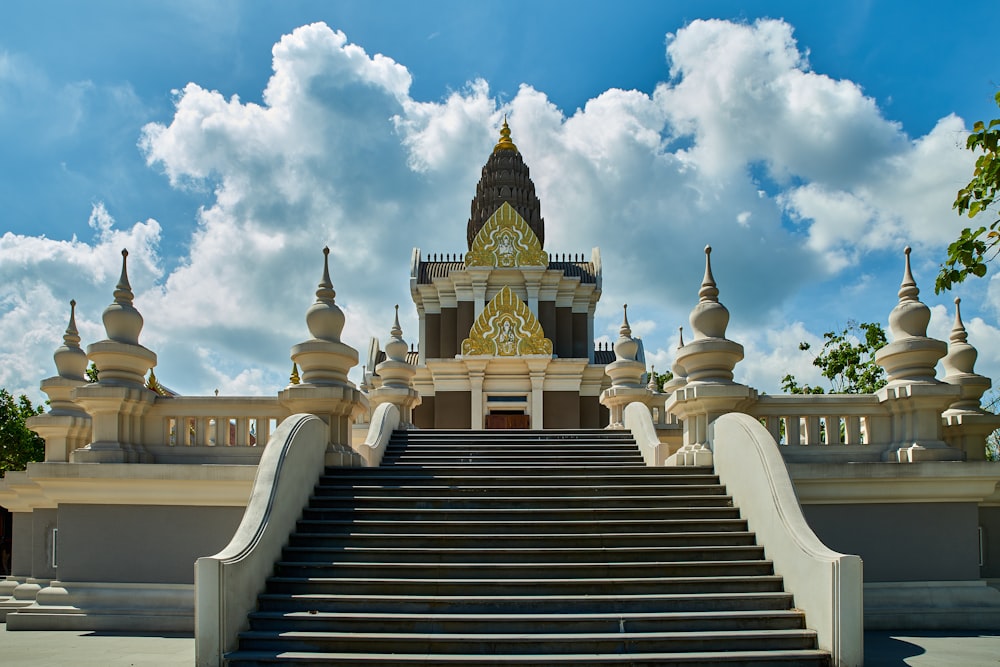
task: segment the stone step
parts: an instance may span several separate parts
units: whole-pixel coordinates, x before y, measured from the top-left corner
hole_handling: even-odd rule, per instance
[[[386,461],[384,466],[389,469],[397,465],[403,465],[417,467],[423,466],[454,470],[469,469],[483,470],[488,469],[497,469],[510,470],[511,462],[504,460],[498,460],[480,459],[472,457],[465,457],[451,462],[440,459],[429,459],[409,458],[405,461],[398,462]],[[582,459],[578,462],[556,456],[548,459],[536,459],[530,461],[530,468],[520,468],[521,471],[533,470],[541,473],[550,469],[555,470],[592,469],[597,467],[592,459]],[[636,469],[638,465],[635,460],[625,460],[619,461],[607,460],[599,465],[605,469],[619,468]]]
[[[250,629],[257,631],[287,630],[305,632],[325,631],[335,626],[340,632],[387,633],[429,633],[472,634],[488,627],[492,633],[511,634],[650,632],[701,632],[719,630],[804,629],[804,615],[797,610],[694,612],[540,614],[536,613],[510,614],[474,614],[450,613],[428,614],[371,612],[366,614],[309,610],[292,612],[260,611],[250,614]]]
[[[346,498],[384,496],[406,498],[413,503],[424,497],[447,497],[452,499],[498,497],[543,499],[548,498],[567,499],[571,498],[624,497],[654,496],[660,498],[691,495],[698,496],[726,494],[725,487],[719,484],[704,483],[628,485],[624,484],[602,485],[591,484],[583,485],[548,485],[544,484],[524,485],[492,485],[484,483],[475,485],[435,484],[429,482],[425,484],[371,484],[357,483],[351,486],[330,486],[318,488],[311,502],[320,502],[327,498]]]
[[[645,495],[635,496],[631,495],[545,496],[480,494],[459,496],[449,495],[424,495],[394,494],[378,495],[366,493],[357,495],[314,497],[310,505],[314,509],[386,509],[397,508],[401,510],[418,509],[481,509],[488,510],[511,509],[531,509],[540,510],[553,508],[562,509],[644,509],[690,507],[732,507],[731,496],[719,494],[699,494],[660,496]]]
[[[438,655],[412,654],[304,652],[286,651],[239,651],[227,655],[227,666],[232,667],[258,667],[262,665],[283,664],[318,666],[339,665],[376,665],[380,667],[411,667],[415,665],[437,665],[453,667],[549,667],[554,665],[589,666],[664,667],[704,667],[708,665],[760,666],[779,665],[783,667],[827,667],[831,659],[827,652],[810,649],[791,650],[730,651],[726,652],[709,651],[674,653],[655,653],[531,655]]]
[[[516,463],[525,463],[540,457],[545,457],[586,460],[599,465],[604,459],[611,458],[615,459],[624,458],[631,460],[638,465],[642,464],[641,454],[636,448],[628,449],[623,448],[617,449],[602,448],[591,450],[539,447],[522,448],[458,446],[446,449],[428,447],[424,448],[410,446],[403,448],[388,447],[384,453],[383,460],[390,459],[428,458],[435,457],[443,458],[474,457],[504,457]]]
[[[743,576],[769,575],[773,573],[772,562],[764,560],[725,560],[591,562],[472,562],[446,563],[439,562],[349,561],[327,562],[278,560],[275,569],[276,576],[291,578],[361,578],[374,574],[387,578],[401,578],[438,582],[485,577],[492,579],[516,580],[527,577],[539,582],[555,579],[575,578],[581,581],[610,578],[654,579],[680,577]]]
[[[656,469],[629,469],[610,474],[604,469],[602,474],[587,473],[579,474],[554,473],[550,475],[506,473],[495,471],[488,474],[478,469],[471,474],[461,471],[432,470],[417,468],[388,467],[384,468],[356,469],[355,473],[346,473],[338,477],[324,476],[316,488],[316,495],[322,495],[327,492],[342,492],[343,489],[377,485],[383,488],[421,487],[448,488],[544,488],[601,487],[624,488],[671,486],[688,486],[719,485],[717,477],[710,475],[660,475],[643,471]]]
[[[638,453],[638,445],[633,442],[578,441],[570,443],[502,442],[495,441],[479,442],[458,441],[447,443],[435,442],[388,442],[385,452],[436,452],[449,453],[469,451],[480,451],[530,454],[539,451],[558,453],[586,453],[598,455],[605,452]]]
[[[309,632],[289,631],[278,632],[248,631],[240,633],[240,647],[247,651],[275,649],[286,651],[374,652],[383,651],[390,645],[393,654],[405,653],[430,655],[451,654],[467,655],[520,654],[588,654],[702,651],[707,649],[729,651],[763,649],[800,650],[814,648],[816,641],[815,632],[805,629],[765,630],[694,632],[643,632],[516,634],[488,633],[460,634],[426,633],[374,633],[322,631]]]
[[[397,520],[401,522],[434,521],[508,522],[513,521],[525,521],[533,523],[556,522],[582,522],[703,519],[739,519],[739,510],[724,502],[721,506],[639,507],[601,507],[597,508],[575,507],[506,507],[479,508],[469,507],[391,507],[331,508],[307,507],[302,514],[304,520]]]
[[[557,440],[549,439],[545,440],[521,438],[494,437],[490,438],[466,437],[462,438],[444,439],[421,439],[392,437],[388,443],[388,447],[429,447],[446,448],[465,445],[489,447],[510,447],[529,448],[536,447],[559,448],[597,448],[636,447],[636,442],[634,438],[605,438],[585,437]]]
[[[660,532],[636,533],[563,533],[546,535],[543,542],[538,534],[515,532],[501,534],[495,533],[400,533],[354,532],[348,531],[337,534],[311,533],[292,533],[289,543],[290,548],[341,550],[351,547],[356,549],[379,548],[429,549],[438,551],[492,547],[489,551],[522,549],[580,551],[611,549],[665,549],[681,547],[687,549],[711,549],[717,546],[755,546],[755,534],[745,531]]]
[[[497,498],[524,500],[528,499],[539,502],[584,501],[602,498],[636,498],[652,496],[656,499],[666,499],[681,496],[689,497],[706,496],[726,496],[726,488],[720,484],[663,484],[633,485],[525,486],[447,486],[443,484],[407,485],[385,485],[364,484],[352,486],[328,486],[317,490],[310,500],[314,503],[320,503],[358,498],[405,498],[407,502],[418,502],[423,499],[449,498],[458,501],[473,499],[491,500]]]
[[[592,548],[576,546],[554,548],[501,546],[497,545],[461,548],[443,546],[421,547],[407,546],[411,540],[394,539],[393,546],[324,548],[313,545],[302,547],[286,546],[281,559],[286,562],[319,562],[326,563],[367,562],[426,563],[434,562],[451,564],[468,563],[496,564],[513,562],[560,563],[571,561],[580,563],[627,562],[639,563],[691,561],[740,561],[763,560],[764,548],[756,545],[725,545],[709,546],[701,542],[696,546],[612,546]]]
[[[782,591],[671,593],[653,593],[648,591],[627,595],[621,593],[542,595],[537,590],[527,595],[405,595],[397,593],[354,595],[338,592],[328,593],[308,592],[293,594],[264,593],[258,598],[261,611],[315,611],[357,613],[492,613],[496,614],[537,613],[557,614],[566,613],[610,613],[614,614],[664,612],[692,613],[705,612],[779,610],[792,609],[792,595]]]
[[[518,480],[548,481],[557,484],[573,480],[584,482],[600,480],[624,483],[684,483],[684,479],[718,479],[711,468],[681,467],[655,467],[633,466],[623,470],[619,467],[612,468],[596,465],[559,468],[555,466],[540,470],[532,466],[511,466],[493,468],[487,473],[475,466],[453,466],[443,467],[411,466],[399,464],[375,468],[355,468],[343,469],[329,468],[319,481],[320,485],[357,482],[374,479],[449,480],[464,479],[481,481],[486,480],[505,483]]]
[[[602,444],[574,445],[565,447],[520,445],[511,444],[507,445],[458,443],[445,446],[434,444],[421,445],[409,443],[405,445],[388,445],[385,451],[385,457],[393,457],[413,455],[430,455],[497,454],[529,456],[541,454],[557,456],[598,457],[609,455],[620,456],[624,455],[639,456],[640,453],[637,446],[626,444]]]
[[[411,519],[405,521],[389,517],[375,518],[355,518],[335,519],[300,519],[297,523],[297,531],[304,533],[364,532],[405,534],[410,533],[477,533],[491,535],[501,535],[507,533],[545,535],[569,533],[583,533],[609,535],[618,533],[711,532],[730,531],[747,532],[746,520],[731,518],[639,519],[565,520],[433,520]]]
[[[654,592],[673,593],[779,592],[783,583],[780,576],[769,574],[747,576],[653,577],[524,578],[516,579],[485,577],[440,580],[384,576],[332,577],[270,577],[267,582],[268,590],[275,593],[294,594],[311,593],[369,595],[401,594],[418,595],[527,595],[543,593],[553,595],[610,595],[614,594],[629,595]]]
[[[450,429],[415,429],[406,431],[395,431],[391,437],[395,439],[412,441],[421,440],[446,441],[452,439],[524,439],[536,441],[553,440],[564,442],[580,439],[633,440],[629,431],[598,429],[559,430],[549,429],[476,430]]]

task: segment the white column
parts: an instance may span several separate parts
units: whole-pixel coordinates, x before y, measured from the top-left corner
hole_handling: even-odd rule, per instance
[[[543,396],[545,375],[547,366],[551,359],[547,357],[543,358],[529,359],[528,363],[531,385],[531,394],[530,398],[531,412],[531,429],[542,429],[544,424],[543,405]]]
[[[482,430],[484,427],[484,405],[483,386],[486,366],[487,362],[481,359],[472,359],[466,358],[465,361],[468,371],[468,375],[470,383],[471,399],[471,429],[476,430]]]

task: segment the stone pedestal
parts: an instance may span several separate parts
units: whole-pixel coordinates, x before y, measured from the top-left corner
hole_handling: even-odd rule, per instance
[[[946,410],[942,415],[945,425],[943,439],[950,448],[963,452],[967,461],[984,461],[986,438],[994,431],[1000,428],[1000,415],[991,414],[983,412],[971,412]]]
[[[421,403],[420,394],[412,388],[411,384],[417,368],[406,361],[408,345],[402,337],[402,330],[399,323],[398,304],[395,308],[394,324],[390,330],[390,338],[385,347],[386,359],[375,367],[375,371],[380,381],[380,386],[370,393],[370,400],[372,409],[383,403],[391,403],[398,408],[400,416],[399,428],[405,429],[413,428],[412,419],[413,408]]]
[[[666,465],[712,465],[712,453],[709,448],[708,427],[718,417],[731,412],[745,412],[758,399],[758,391],[741,384],[719,384],[690,384],[675,391],[665,404],[665,410],[679,418],[683,425],[683,443],[680,449],[667,459]]]
[[[356,456],[351,448],[351,428],[356,416],[367,410],[369,402],[354,385],[314,385],[300,384],[287,387],[278,394],[279,402],[293,414],[302,413],[314,414],[326,423],[328,440],[326,460],[326,465],[339,466],[361,464],[354,460]]]
[[[358,351],[341,341],[340,337],[345,321],[344,313],[335,302],[335,294],[329,272],[329,248],[324,248],[324,264],[323,275],[316,291],[316,300],[306,313],[306,324],[313,337],[292,347],[291,356],[294,365],[301,369],[301,384],[292,384],[279,393],[279,402],[293,414],[300,413],[314,414],[327,424],[327,442],[326,465],[362,465],[360,458],[351,448],[352,428],[355,418],[368,410],[368,399],[347,379],[348,371],[359,362]]]
[[[92,418],[70,398],[74,390],[87,385],[86,381],[55,376],[42,381],[41,388],[49,397],[50,411],[46,413],[32,417],[27,420],[28,427],[37,432],[45,441],[45,461],[67,462],[72,451],[86,446],[90,442],[92,427]]]
[[[960,397],[961,387],[937,381],[935,365],[949,351],[945,342],[927,337],[927,328],[930,318],[930,309],[918,299],[919,291],[911,271],[909,246],[905,250],[904,276],[898,293],[899,301],[888,317],[893,341],[876,352],[874,361],[885,369],[889,383],[875,394],[891,415],[892,442],[883,455],[883,460],[894,462],[945,461],[964,460],[964,452],[948,446],[943,439],[941,413]]]
[[[412,419],[413,408],[421,404],[421,398],[419,392],[409,387],[396,387],[383,385],[369,394],[370,405],[373,410],[383,403],[390,403],[397,406],[400,412],[400,429],[408,429],[413,428]]]
[[[121,463],[152,462],[152,458],[140,443],[142,414],[155,402],[156,393],[143,387],[116,386],[99,383],[78,388],[74,395],[78,403],[85,408],[92,418],[92,441],[84,447],[74,450],[69,457],[72,463]]]
[[[634,402],[645,403],[651,393],[644,387],[612,386],[602,392],[599,399],[601,404],[608,408],[610,415],[608,429],[620,430],[625,428],[623,415],[625,407]]]
[[[875,394],[889,411],[891,416],[892,444],[883,454],[883,461],[906,463],[924,461],[955,461],[964,460],[964,453],[951,447],[943,440],[941,412],[958,396],[958,388],[944,384],[921,384],[914,383],[884,387]]]
[[[611,378],[612,386],[602,392],[598,401],[609,409],[609,420],[608,429],[625,429],[623,413],[626,406],[633,402],[647,403],[651,391],[640,382],[646,366],[637,360],[639,344],[631,335],[631,330],[627,317],[627,305],[624,305],[623,321],[619,331],[619,336],[614,345],[615,361],[605,366],[605,373]]]

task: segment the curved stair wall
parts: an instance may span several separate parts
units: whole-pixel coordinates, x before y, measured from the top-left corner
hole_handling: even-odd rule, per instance
[[[263,591],[266,579],[272,572],[286,542],[324,469],[324,457],[327,446],[327,425],[314,415],[298,414],[285,419],[273,434],[261,457],[250,498],[242,520],[229,544],[214,556],[199,558],[195,565],[195,588],[196,664],[201,667],[222,665],[224,652],[235,647],[238,633],[248,626],[248,615],[256,606],[258,594]]]
[[[830,650],[835,666],[863,665],[863,584],[861,559],[857,556],[837,553],[826,547],[816,536],[805,520],[778,446],[766,428],[756,419],[745,414],[731,413],[714,420],[709,434],[716,473],[729,491],[748,523],[766,549],[768,557],[773,561],[775,573],[782,576],[787,590],[793,594],[796,606],[804,610],[810,627],[816,630],[820,648]]]
[[[376,467],[380,465],[393,432],[399,426],[400,418],[400,412],[398,407],[391,403],[381,403],[373,412],[368,433],[364,441],[355,447],[358,454],[363,458],[366,467]]]

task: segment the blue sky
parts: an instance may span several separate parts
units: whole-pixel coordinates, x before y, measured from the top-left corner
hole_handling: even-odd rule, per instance
[[[773,393],[785,371],[819,382],[798,344],[853,320],[886,322],[902,274],[902,245],[911,244],[923,300],[933,307],[932,335],[947,338],[953,295],[933,296],[935,268],[963,222],[949,209],[955,190],[969,178],[972,156],[960,148],[973,121],[1000,115],[992,99],[1000,81],[993,45],[969,28],[991,18],[991,3],[759,2],[509,3],[299,2],[12,2],[0,7],[0,384],[38,398],[37,381],[54,373],[50,354],[61,342],[70,298],[76,298],[84,345],[105,337],[99,319],[113,292],[119,248],[128,244],[137,306],[147,320],[141,341],[159,354],[158,378],[184,393],[272,393],[287,381],[289,347],[307,337],[303,319],[321,270],[321,247],[331,244],[337,298],[349,316],[344,338],[363,352],[371,335],[386,337],[398,301],[407,341],[417,340],[407,287],[409,251],[462,252],[469,199],[505,112],[540,193],[549,252],[586,252],[599,245],[605,257],[605,296],[598,314],[598,335],[614,338],[624,300],[652,363],[668,367],[679,327],[696,301],[704,244],[711,243],[722,300],[732,312],[730,335],[748,348],[736,378]],[[983,373],[1000,377],[999,293],[990,277],[957,290]]]

